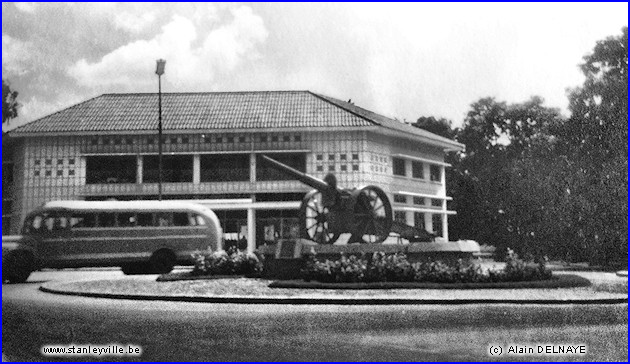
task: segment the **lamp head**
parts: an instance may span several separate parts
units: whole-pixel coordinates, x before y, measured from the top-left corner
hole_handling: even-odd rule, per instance
[[[164,74],[165,66],[166,61],[163,59],[158,59],[157,62],[156,72],[155,73],[159,76],[163,75]]]

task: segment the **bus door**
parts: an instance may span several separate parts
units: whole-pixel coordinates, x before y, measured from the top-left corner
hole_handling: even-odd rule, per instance
[[[55,261],[65,260],[66,256],[65,250],[69,240],[69,228],[67,215],[63,212],[53,211],[38,213],[29,221],[28,231],[29,235],[33,236],[37,242],[37,254],[45,266],[49,266],[49,262],[54,265]]]

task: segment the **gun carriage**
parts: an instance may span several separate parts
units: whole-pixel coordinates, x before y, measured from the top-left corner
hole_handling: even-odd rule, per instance
[[[322,180],[304,173],[264,155],[262,159],[274,167],[314,189],[306,194],[302,202],[300,210],[301,220],[301,230],[303,237],[311,240],[320,244],[333,244],[341,234],[348,233],[352,235],[347,243],[381,243],[389,236],[390,232],[394,232],[411,241],[434,241],[434,236],[424,230],[393,221],[391,204],[386,194],[381,188],[371,185],[350,189],[338,189],[336,178],[333,174],[329,174]]]

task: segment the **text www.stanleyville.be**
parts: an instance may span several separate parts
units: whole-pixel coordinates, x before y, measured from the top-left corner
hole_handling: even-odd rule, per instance
[[[73,344],[69,345],[44,345],[41,349],[42,355],[47,356],[138,356],[142,355],[142,347],[137,345],[130,344],[124,345],[120,344],[98,345],[78,345]]]

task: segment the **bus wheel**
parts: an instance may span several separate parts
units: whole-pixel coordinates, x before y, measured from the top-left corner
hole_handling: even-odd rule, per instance
[[[172,271],[174,267],[176,258],[173,252],[164,248],[163,250],[159,250],[154,253],[153,254],[150,259],[150,263],[152,270],[156,273],[161,274],[168,273]]]
[[[34,260],[32,254],[26,251],[12,251],[3,260],[2,268],[3,281],[7,280],[11,283],[23,283],[27,280],[34,268]]]

